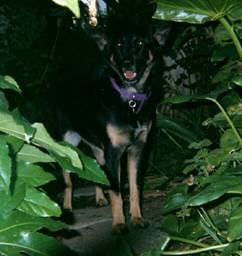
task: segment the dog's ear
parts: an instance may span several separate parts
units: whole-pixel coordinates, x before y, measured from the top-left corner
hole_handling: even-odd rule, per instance
[[[160,47],[165,47],[172,29],[172,25],[170,23],[164,22],[157,22],[152,25],[152,36],[154,40],[156,45]]]

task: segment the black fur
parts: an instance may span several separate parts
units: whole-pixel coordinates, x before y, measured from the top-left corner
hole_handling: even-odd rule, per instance
[[[156,107],[162,96],[161,74],[162,70],[161,56],[161,51],[164,44],[169,26],[164,26],[156,27],[151,24],[151,17],[156,7],[153,3],[149,5],[145,2],[135,10],[135,0],[132,5],[128,10],[126,1],[121,1],[120,5],[109,9],[109,18],[103,27],[101,23],[97,28],[88,27],[87,22],[82,25],[87,34],[93,39],[91,43],[81,31],[79,27],[70,32],[69,36],[66,68],[64,74],[69,74],[65,79],[50,90],[54,96],[54,105],[58,106],[59,138],[68,130],[73,130],[79,133],[86,140],[100,148],[104,148],[104,153],[106,161],[104,168],[111,183],[111,188],[115,190],[119,190],[117,174],[117,167],[119,156],[119,149],[113,147],[106,132],[107,124],[111,123],[122,128],[137,129],[138,125],[154,120]],[[146,94],[148,98],[144,103],[139,112],[133,111],[129,105],[128,100],[122,99],[119,94],[112,86],[110,81],[110,77],[114,78],[119,86],[128,90],[133,87],[140,93]],[[72,52],[72,49],[78,49],[77,45],[80,44],[80,40],[86,40],[87,44],[95,44],[101,46],[101,52],[94,45],[86,49],[80,49],[80,52]],[[126,79],[124,75],[125,70],[133,70],[137,75],[134,80]],[[149,74],[143,82],[139,83],[143,76],[150,58],[152,58]],[[78,64],[84,58],[89,68],[85,67],[83,72]],[[85,53],[90,49],[95,52]],[[134,137],[130,143],[135,142]],[[137,102],[138,109],[140,103]]]

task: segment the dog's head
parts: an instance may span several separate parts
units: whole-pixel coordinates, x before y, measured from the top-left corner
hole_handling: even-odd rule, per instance
[[[108,11],[108,15],[105,23],[100,22],[98,27],[89,29],[88,32],[97,44],[104,55],[107,65],[111,68],[112,76],[119,80],[122,85],[127,88],[134,88],[140,91],[144,89],[144,85],[156,64],[159,57],[157,54],[157,48],[164,44],[169,27],[167,26],[153,26],[152,17],[156,9],[156,5],[152,1],[132,0],[134,1],[121,0],[118,4],[114,1],[111,1]]]
[[[155,63],[154,54],[152,49],[150,40],[149,36],[142,35],[135,33],[129,33],[125,34],[112,38],[111,43],[107,47],[107,62],[113,70],[116,76],[121,80],[122,84],[126,87],[132,86],[135,84],[141,86],[143,85]]]

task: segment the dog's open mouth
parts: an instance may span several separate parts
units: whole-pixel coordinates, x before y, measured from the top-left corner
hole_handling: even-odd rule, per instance
[[[127,71],[123,71],[125,72],[123,73],[125,78],[128,80],[134,80],[136,78],[137,74],[136,72],[129,70],[125,70]]]

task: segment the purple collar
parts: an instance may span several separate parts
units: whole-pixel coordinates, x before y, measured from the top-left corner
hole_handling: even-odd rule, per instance
[[[125,89],[120,87],[116,82],[114,78],[110,77],[110,80],[113,88],[118,92],[122,99],[126,100],[133,111],[134,112],[138,113],[142,108],[144,104],[144,102],[149,98],[149,94],[147,97],[147,95],[143,93],[133,92],[129,92],[129,91]],[[139,105],[137,109],[137,106],[137,102],[139,102]]]

